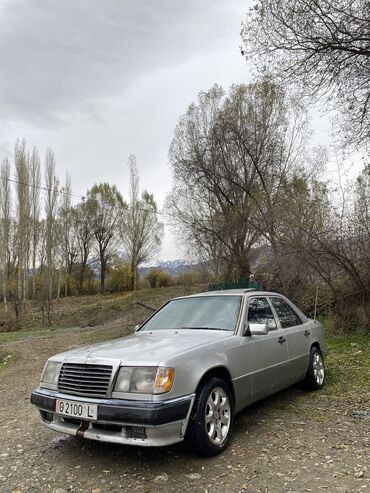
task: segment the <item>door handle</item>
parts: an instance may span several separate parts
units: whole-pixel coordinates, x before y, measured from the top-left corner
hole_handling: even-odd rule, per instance
[[[304,334],[307,338],[309,336],[311,332],[309,331],[311,330],[305,330]]]
[[[286,341],[286,337],[282,336],[281,335],[278,339],[278,342],[281,344],[285,342]]]

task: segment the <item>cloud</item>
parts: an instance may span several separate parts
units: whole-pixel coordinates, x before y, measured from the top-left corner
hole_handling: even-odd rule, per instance
[[[212,53],[221,48],[228,26],[224,19],[233,14],[232,2],[191,0],[184,1],[164,0],[159,1],[115,0],[13,0],[2,3],[0,29],[0,60],[4,75],[0,78],[0,104],[2,111],[1,119],[25,122],[32,125],[54,127],[68,123],[76,112],[89,112],[92,118],[102,118],[95,100],[120,94],[132,87],[138,77],[195,58],[201,53]]]
[[[240,25],[249,4],[238,0],[0,0],[0,64],[2,71],[0,82],[0,161],[6,154],[11,160],[15,139],[25,137],[31,147],[35,145],[42,156],[48,146],[54,148],[57,164],[57,171],[62,180],[67,170],[71,173],[73,192],[83,194],[93,183],[104,180],[115,183],[127,197],[128,177],[127,158],[132,152],[137,155],[142,187],[153,192],[161,207],[171,186],[171,174],[167,158],[168,149],[178,117],[196,97],[199,91],[208,89],[215,82],[226,86],[247,80],[248,71],[238,49]],[[161,258],[175,258],[181,255],[173,237],[167,234]]]

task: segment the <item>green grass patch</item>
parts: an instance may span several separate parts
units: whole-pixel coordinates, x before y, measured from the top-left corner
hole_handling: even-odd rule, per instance
[[[28,339],[42,338],[47,337],[53,337],[64,332],[68,332],[76,327],[61,328],[57,327],[49,327],[47,328],[34,328],[30,330],[23,330],[8,332],[0,332],[0,344]]]
[[[16,359],[16,355],[15,353],[0,351],[0,370],[8,367],[15,363]]]
[[[329,348],[329,352],[326,358],[327,384],[324,389],[325,394],[341,399],[355,400],[365,404],[370,402],[370,337],[365,335],[354,335],[343,336],[328,336],[327,340]]]
[[[268,398],[263,412],[274,417],[285,411],[291,412],[295,416],[301,415],[320,422],[325,423],[331,420],[330,413],[324,412],[328,402],[337,402],[341,409],[349,407],[351,411],[362,410],[368,410],[370,405],[370,337],[362,334],[345,335],[337,336],[330,335],[326,337],[329,349],[325,359],[326,375],[326,384],[320,392],[307,392],[296,386]]]

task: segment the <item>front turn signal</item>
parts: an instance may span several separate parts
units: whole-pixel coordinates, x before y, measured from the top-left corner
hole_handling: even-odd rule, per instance
[[[175,369],[173,368],[158,367],[154,387],[153,394],[160,394],[169,392],[173,386],[175,375]]]

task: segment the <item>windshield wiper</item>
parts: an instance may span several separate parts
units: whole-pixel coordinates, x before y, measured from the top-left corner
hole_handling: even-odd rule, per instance
[[[198,326],[184,326],[176,328],[179,329],[193,329],[198,330],[196,329],[209,330],[215,330],[226,331],[230,331],[229,329],[223,328],[210,327]]]

